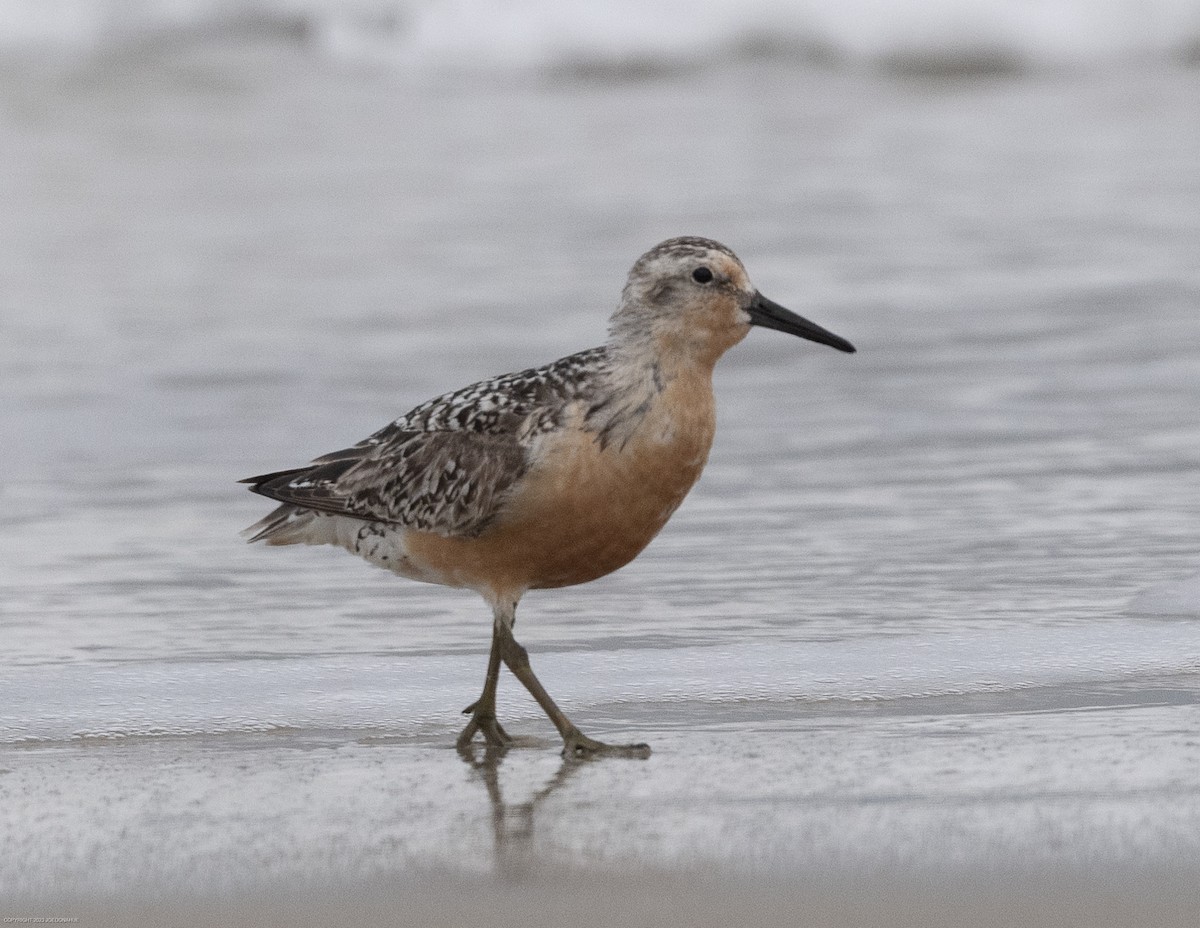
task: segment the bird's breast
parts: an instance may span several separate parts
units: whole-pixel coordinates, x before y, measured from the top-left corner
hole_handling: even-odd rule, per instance
[[[657,535],[697,480],[705,464],[713,440],[715,420],[710,379],[704,377],[690,383],[674,381],[652,398],[618,441],[602,442],[597,431],[586,426],[583,408],[568,416],[563,428],[542,437],[535,449],[530,467],[494,525],[476,539],[455,539],[424,535],[410,539],[409,549],[423,560],[440,562],[455,575],[452,582],[501,595],[533,588],[568,586],[596,579],[628,563]]]

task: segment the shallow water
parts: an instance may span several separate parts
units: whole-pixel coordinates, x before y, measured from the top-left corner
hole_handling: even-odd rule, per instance
[[[518,629],[551,693],[598,734],[652,741],[652,761],[573,773],[540,813],[533,859],[568,865],[783,867],[987,866],[1039,857],[1082,870],[1097,860],[1200,864],[1197,715],[1200,604],[1186,585],[1199,569],[1200,458],[1199,71],[1166,67],[1028,73],[987,80],[917,80],[751,59],[638,82],[522,71],[425,77],[315,64],[287,42],[257,39],[188,45],[1,78],[0,435],[4,436],[0,690],[0,874],[13,892],[120,891],[150,885],[368,878],[414,866],[498,868],[475,832],[492,827],[487,793],[449,746],[482,679],[490,616],[474,595],[399,581],[333,550],[246,548],[235,534],[267,508],[232,481],[353,443],[429,395],[598,343],[630,262],[669,234],[709,234],[738,250],[760,290],[855,342],[855,357],[758,331],[720,365],[718,439],[703,480],[657,542],[627,570],[586,587],[526,597]],[[501,766],[509,790],[558,771],[549,726],[505,678],[500,709],[532,747]]]

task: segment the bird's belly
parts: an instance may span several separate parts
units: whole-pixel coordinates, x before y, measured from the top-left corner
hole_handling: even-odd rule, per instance
[[[594,435],[581,431],[570,433],[552,447],[522,483],[499,522],[479,537],[469,539],[410,533],[407,545],[411,557],[429,571],[443,576],[446,583],[474,588],[495,595],[518,595],[526,589],[568,586],[597,579],[627,564],[657,535],[700,475],[711,443],[711,430],[703,430],[689,438],[661,441],[645,440],[632,442],[624,448],[601,448]]]

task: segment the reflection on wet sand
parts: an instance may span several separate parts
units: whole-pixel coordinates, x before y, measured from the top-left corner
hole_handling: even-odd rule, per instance
[[[563,759],[559,767],[540,788],[524,801],[511,803],[505,801],[501,783],[501,767],[510,747],[470,743],[458,748],[459,754],[477,779],[484,784],[490,805],[495,848],[495,876],[504,881],[517,881],[531,875],[535,858],[533,843],[536,810],[547,798],[566,784],[586,763],[595,762]]]

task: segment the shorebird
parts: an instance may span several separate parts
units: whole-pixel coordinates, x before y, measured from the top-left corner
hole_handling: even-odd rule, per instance
[[[856,350],[848,341],[767,299],[753,287],[742,263],[729,248],[706,238],[682,237],[664,241],[636,260],[610,322],[608,343],[542,366],[476,383],[422,404],[353,447],[318,457],[306,466],[247,478],[251,490],[282,504],[244,532],[252,543],[336,545],[407,578],[478,591],[491,607],[493,618],[491,649],[481,696],[463,711],[471,717],[456,743],[464,750],[478,733],[493,747],[512,743],[496,716],[496,693],[501,664],[505,664],[543,709],[562,737],[564,757],[579,758],[601,753],[648,756],[647,744],[607,745],[583,735],[542,687],[513,631],[518,602],[528,590],[571,586],[605,576],[632,561],[664,526],[699,477],[714,439],[715,417],[712,374],[716,361],[755,326],[779,330],[847,352]]]

